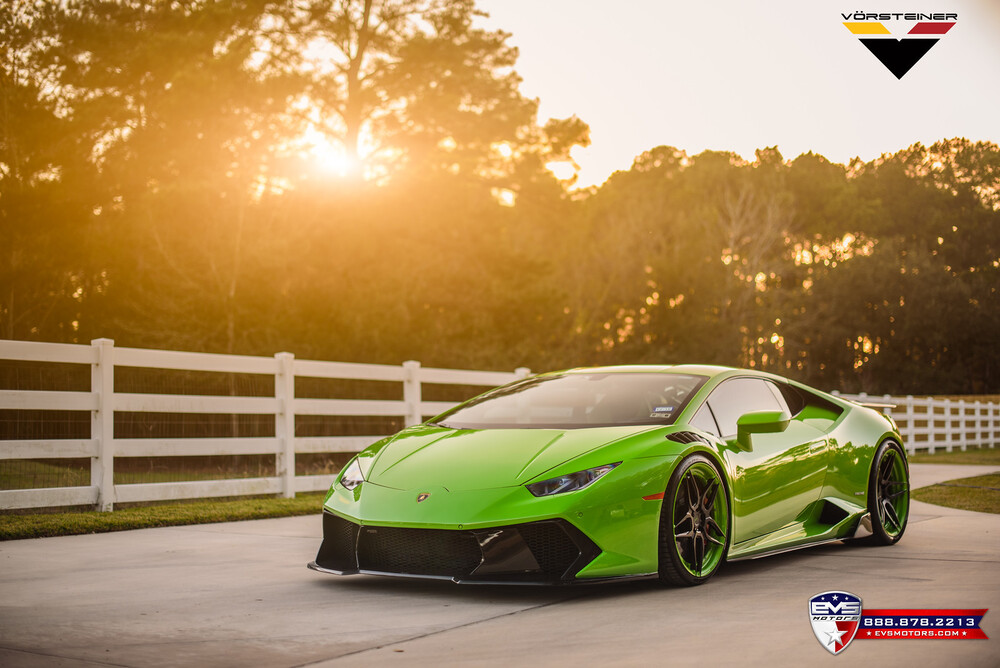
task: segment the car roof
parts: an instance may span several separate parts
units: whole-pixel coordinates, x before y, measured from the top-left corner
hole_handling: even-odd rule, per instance
[[[683,364],[679,365],[622,365],[591,367],[580,367],[568,370],[564,373],[670,373],[699,375],[711,377],[740,370],[730,367],[711,365]]]

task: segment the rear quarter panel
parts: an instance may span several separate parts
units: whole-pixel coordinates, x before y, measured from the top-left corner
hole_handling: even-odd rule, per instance
[[[823,496],[840,498],[859,505],[866,505],[871,468],[876,449],[885,439],[890,438],[902,444],[902,440],[888,419],[874,410],[849,404],[844,413],[829,432],[829,466]]]

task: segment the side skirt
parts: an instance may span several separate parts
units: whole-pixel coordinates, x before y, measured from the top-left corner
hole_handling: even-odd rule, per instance
[[[734,546],[726,560],[732,562],[759,558],[839,541],[857,539],[871,535],[871,520],[869,512],[864,513],[847,518],[823,532],[810,535],[807,530],[809,523],[797,523],[766,536],[758,537]]]
[[[815,542],[811,542],[782,548],[777,548],[772,550],[753,553],[740,556],[727,558],[727,562],[735,562],[748,560],[752,560],[798,550],[822,545],[842,541],[842,538],[830,538]]]

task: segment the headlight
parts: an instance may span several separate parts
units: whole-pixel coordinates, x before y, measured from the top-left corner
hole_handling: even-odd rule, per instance
[[[360,483],[364,481],[364,476],[358,459],[356,457],[346,468],[342,474],[339,481],[342,486],[349,490],[355,489]]]
[[[527,489],[535,496],[538,497],[574,491],[585,488],[613,469],[622,462],[618,462],[561,476],[543,481],[526,485]]]

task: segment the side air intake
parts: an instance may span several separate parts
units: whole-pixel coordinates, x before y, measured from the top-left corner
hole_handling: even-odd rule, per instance
[[[679,431],[667,435],[666,438],[679,443],[686,444],[697,442],[707,444],[711,444],[708,440],[702,436],[696,433],[688,431]]]

